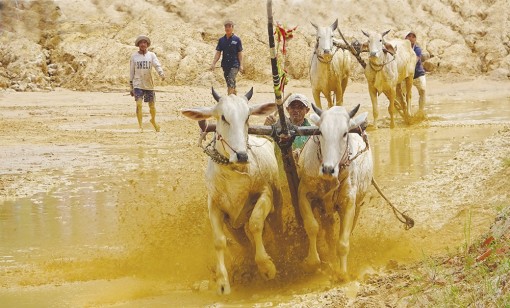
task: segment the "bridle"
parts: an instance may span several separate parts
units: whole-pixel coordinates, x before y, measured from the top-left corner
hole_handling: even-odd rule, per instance
[[[319,61],[320,62],[326,64],[328,64],[332,62],[334,56],[339,49],[340,48],[333,44],[331,45],[333,46],[332,48],[333,52],[331,54],[331,58],[329,61],[325,61],[322,56],[319,56],[318,50],[319,42],[319,38],[317,38],[315,47],[314,52],[314,53]]]
[[[383,69],[383,67],[389,63],[390,63],[396,59],[395,54],[386,49],[384,47],[382,51],[386,54],[389,53],[392,57],[392,59],[386,62],[384,62],[381,64],[376,64],[371,61],[369,61],[369,64],[372,69],[376,71],[379,71]]]
[[[348,134],[346,142],[345,150],[338,164],[339,168],[339,172],[338,174],[340,177],[340,171],[350,166],[351,162],[353,161],[365,152],[369,150],[368,136],[363,129],[359,127],[360,134],[362,137],[366,145],[364,149],[360,150],[351,158],[350,157],[352,154],[349,145],[349,132]],[[320,163],[322,161],[322,153],[321,149],[319,136],[314,136],[314,141],[317,145],[317,157]]]
[[[199,141],[199,144],[203,150],[211,159],[213,161],[218,164],[227,165],[232,164],[228,158],[219,152],[216,148],[216,141],[220,141],[221,145],[226,153],[225,145],[227,147],[237,155],[238,153],[223,137],[220,133],[214,132],[214,137],[204,148]],[[252,149],[248,142],[248,135],[246,139],[247,150]]]

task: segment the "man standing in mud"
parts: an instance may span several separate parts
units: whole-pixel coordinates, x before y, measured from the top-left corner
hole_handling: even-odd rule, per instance
[[[241,39],[233,33],[234,29],[234,24],[231,20],[224,21],[225,35],[218,40],[218,42],[215,55],[210,69],[214,70],[216,63],[222,55],[221,67],[223,68],[224,75],[227,85],[227,95],[236,94],[236,77],[239,72],[243,73],[243,49]]]
[[[135,45],[140,49],[130,57],[130,92],[131,96],[134,96],[136,103],[136,114],[140,130],[143,131],[142,120],[142,101],[147,102],[150,108],[151,122],[156,132],[160,132],[160,127],[156,122],[155,115],[156,117],[154,84],[151,70],[153,66],[163,81],[165,79],[165,75],[156,54],[147,50],[151,43],[150,38],[144,35],[139,35],[135,41]]]
[[[425,71],[421,60],[425,60],[421,49],[416,42],[416,34],[412,30],[406,35],[405,39],[409,40],[414,51],[417,57],[414,77],[413,84],[418,89],[419,97],[419,110],[417,114],[417,118],[424,118],[425,116],[424,108],[426,100],[426,84]]]

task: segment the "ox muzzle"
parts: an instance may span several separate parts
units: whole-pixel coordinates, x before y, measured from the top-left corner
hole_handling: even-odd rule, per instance
[[[236,152],[236,156],[238,164],[239,163],[247,163],[248,161],[248,154],[245,152]]]

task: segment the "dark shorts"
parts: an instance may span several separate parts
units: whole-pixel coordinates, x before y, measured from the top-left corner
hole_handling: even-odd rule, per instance
[[[224,73],[224,77],[226,81],[227,85],[227,87],[232,88],[236,88],[236,77],[238,73],[239,69],[238,67],[233,67],[231,68],[223,68]]]
[[[136,101],[143,97],[144,102],[155,102],[155,98],[156,98],[154,90],[147,90],[136,88],[134,89],[134,93],[135,101]]]

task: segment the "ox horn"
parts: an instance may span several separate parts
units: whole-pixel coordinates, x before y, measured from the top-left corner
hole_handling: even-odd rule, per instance
[[[336,30],[338,26],[338,17],[333,24],[331,26],[332,31]]]
[[[316,32],[318,30],[318,26],[314,24],[314,23],[310,21],[311,25],[316,29]]]
[[[212,91],[212,94],[214,98],[217,102],[219,102],[220,96],[214,89],[215,88],[211,87]]]
[[[388,30],[382,33],[382,37],[383,37],[391,31],[391,30],[392,29]]]
[[[244,96],[246,97],[248,101],[250,100],[253,94],[253,86]]]
[[[360,104],[357,105],[357,106],[352,109],[349,113],[350,118],[353,118],[358,111],[360,107]]]
[[[321,116],[322,112],[322,110],[313,103],[312,102],[312,107],[314,111],[317,115]]]
[[[364,35],[368,37],[370,37],[370,35],[364,31],[362,30],[361,30]]]

